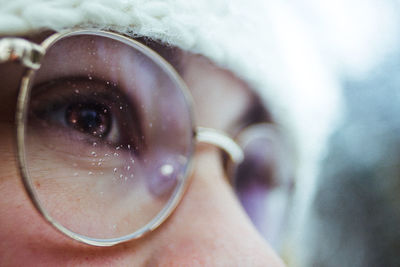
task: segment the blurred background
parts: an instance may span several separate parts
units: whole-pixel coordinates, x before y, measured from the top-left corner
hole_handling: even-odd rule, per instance
[[[400,266],[400,41],[400,2],[395,0],[293,0],[272,2],[269,9],[275,12],[275,24],[287,36],[300,36],[311,44],[313,51],[323,63],[322,67],[330,76],[333,84],[325,83],[327,87],[336,87],[341,96],[338,121],[323,148],[315,177],[295,177],[293,182],[270,185],[268,212],[268,218],[252,218],[260,230],[290,266],[332,266],[353,267]],[[292,56],[293,64],[310,70],[315,72],[315,79],[319,79],[320,67]],[[302,54],[305,48],[295,42],[281,46],[292,49],[291,55]]]
[[[398,115],[400,110],[400,96],[399,1],[332,1],[328,4],[324,1],[304,1],[316,8],[320,20],[314,20],[315,28],[320,30],[319,34],[327,50],[332,52],[333,70],[338,80],[342,91],[342,118],[330,139],[315,182],[307,219],[297,230],[301,232],[297,248],[299,261],[294,265],[307,266],[400,266],[400,120]]]

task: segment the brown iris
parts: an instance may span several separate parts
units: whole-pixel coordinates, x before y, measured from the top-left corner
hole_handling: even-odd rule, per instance
[[[69,106],[66,111],[66,121],[70,126],[79,131],[86,134],[91,135],[96,137],[105,138],[110,131],[112,119],[109,110],[106,106],[96,103],[77,103]]]

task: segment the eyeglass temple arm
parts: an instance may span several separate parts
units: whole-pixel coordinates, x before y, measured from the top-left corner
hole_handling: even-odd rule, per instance
[[[24,39],[18,38],[2,38],[0,41],[0,63],[3,63],[13,61],[18,61],[22,63],[26,67],[32,69],[39,69],[40,65],[40,61],[43,55],[44,55],[45,49],[39,45],[36,44]]]
[[[235,163],[239,163],[243,161],[244,157],[243,151],[241,147],[230,137],[224,133],[220,131],[214,129],[202,127],[197,127],[196,132],[196,140],[199,142],[211,144],[216,146],[222,149],[227,152],[230,157]]]

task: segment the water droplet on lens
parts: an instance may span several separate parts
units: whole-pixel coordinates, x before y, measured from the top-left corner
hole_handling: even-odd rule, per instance
[[[120,106],[120,110],[124,109],[122,108],[124,107]]]
[[[92,142],[94,143],[91,145],[96,146],[97,146],[97,143],[96,142]]]
[[[106,84],[109,85],[110,83],[111,82],[107,81]]]
[[[117,145],[116,150],[119,150],[120,148],[120,146],[118,146]]]
[[[121,173],[119,177],[122,178],[123,176]]]
[[[80,92],[77,88],[74,92],[77,94],[81,93]]]
[[[131,145],[129,144],[128,143],[127,147],[130,151],[131,148]]]
[[[163,165],[160,169],[161,174],[165,176],[168,176],[172,174],[174,170],[174,167],[173,166],[169,164],[164,164],[166,165]]]
[[[114,168],[113,171],[116,172],[117,172],[117,168]]]
[[[128,165],[127,168],[127,170],[130,170],[131,166]]]
[[[124,180],[127,181],[128,179],[127,175],[126,177],[125,175]]]
[[[116,157],[120,155],[119,154],[115,152],[113,155]]]
[[[93,77],[89,75],[88,74],[88,79],[91,80],[93,79]]]
[[[100,162],[99,161],[97,165],[100,166],[103,164]]]
[[[187,158],[186,157],[181,155],[181,156],[178,157],[178,162],[183,165],[186,164],[187,160]]]
[[[93,175],[93,172],[89,171],[88,174],[89,175]]]
[[[96,157],[97,156],[96,152],[92,151],[91,154],[91,155]]]

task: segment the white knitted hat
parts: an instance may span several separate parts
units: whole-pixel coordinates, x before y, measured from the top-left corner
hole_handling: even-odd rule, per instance
[[[291,3],[284,1],[248,0],[98,0],[0,0],[0,35],[22,35],[47,29],[51,29],[57,31],[73,27],[110,29],[133,36],[147,36],[178,47],[184,50],[203,55],[222,67],[230,70],[245,81],[258,92],[272,113],[274,121],[284,129],[294,147],[297,164],[298,194],[304,197],[299,198],[301,207],[310,199],[314,181],[325,144],[337,121],[340,108],[340,90],[332,70],[329,66],[353,66],[349,62],[358,67],[368,50],[356,57],[347,51],[348,43],[340,37],[347,37],[346,33],[359,31],[358,26],[372,18],[367,16],[356,23],[343,28],[343,32],[324,33],[323,25],[313,32],[296,10],[300,3],[318,7],[312,11],[322,10],[327,1],[304,0]],[[343,48],[337,53],[321,49],[321,41],[337,43]],[[350,3],[358,2],[357,0],[345,1],[335,1],[336,12]],[[325,24],[329,26],[329,13],[322,13]],[[323,37],[315,40],[315,31]],[[329,60],[322,56],[322,52],[330,55]],[[365,1],[370,7],[373,1]],[[364,41],[359,35],[359,42]]]

